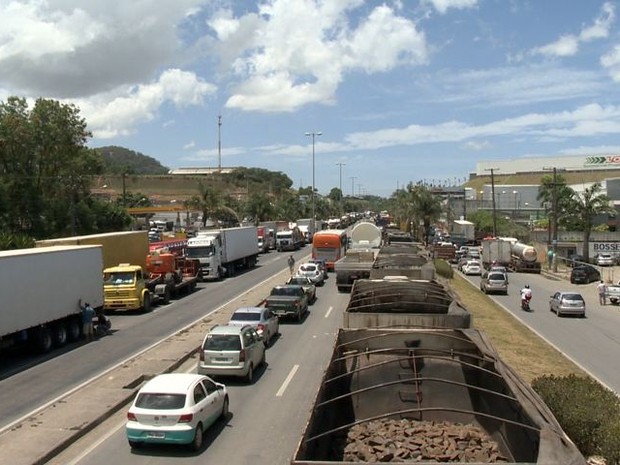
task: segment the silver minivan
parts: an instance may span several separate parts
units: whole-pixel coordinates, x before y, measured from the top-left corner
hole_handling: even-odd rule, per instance
[[[480,286],[480,290],[486,294],[493,293],[500,293],[508,295],[508,278],[506,273],[499,271],[486,271],[481,277]]]
[[[249,325],[242,326],[216,325],[208,332],[203,341],[200,352],[200,358],[197,370],[199,374],[215,377],[220,376],[229,376],[240,377],[249,383],[253,383],[255,370],[266,362],[265,347],[263,339],[257,332],[255,328]]]

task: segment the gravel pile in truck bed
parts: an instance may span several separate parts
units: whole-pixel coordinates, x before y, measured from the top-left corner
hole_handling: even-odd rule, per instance
[[[384,419],[356,425],[349,429],[344,449],[343,462],[375,462],[408,463],[425,462],[460,463],[505,463],[509,460],[500,453],[498,444],[489,437],[482,429],[470,424],[462,424],[447,422],[418,421],[405,419],[399,420]]]

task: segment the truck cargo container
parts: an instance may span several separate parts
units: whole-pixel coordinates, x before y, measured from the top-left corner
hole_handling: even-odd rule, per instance
[[[377,252],[369,249],[352,249],[347,251],[345,256],[338,260],[334,264],[334,270],[336,274],[336,283],[338,291],[343,292],[350,291],[353,284],[357,279],[362,279],[369,278],[370,274],[375,258]]]
[[[343,321],[343,328],[407,327],[434,328],[467,328],[472,326],[472,315],[458,300],[453,292],[436,281],[432,280],[417,280],[400,277],[390,277],[385,279],[365,279],[357,280],[353,286],[350,300],[344,312]]]
[[[420,245],[412,243],[392,243],[382,247],[373,264],[369,277],[372,279],[378,279],[390,276],[400,276],[415,279],[431,280],[435,278],[435,267],[433,262],[429,260],[426,253]]]
[[[120,263],[127,263],[140,266],[144,269],[146,265],[146,258],[149,252],[149,244],[148,231],[122,231],[106,233],[59,238],[36,241],[36,247],[45,247],[55,245],[102,245],[103,262],[102,269],[118,265]]]
[[[483,266],[488,269],[493,263],[499,266],[510,267],[512,258],[511,252],[512,246],[511,242],[503,238],[486,238],[481,241],[481,257]]]
[[[103,307],[102,260],[102,246],[50,246],[0,252],[0,294],[2,298],[0,309],[0,349],[20,345],[29,346],[45,352],[54,347],[59,347],[80,337],[82,329],[81,309],[78,304],[79,300],[89,303],[95,310]]]
[[[202,280],[213,280],[235,275],[239,269],[248,269],[254,267],[258,258],[257,237],[257,228],[253,226],[238,227],[199,231],[195,237],[189,239],[186,251],[187,257],[198,259],[200,263],[200,275]]]
[[[374,223],[363,221],[354,225],[349,235],[350,241],[349,248],[354,249],[375,249],[380,247],[382,242],[382,231]]]
[[[450,222],[450,228],[449,233],[451,242],[458,246],[469,244],[473,244],[475,241],[475,228],[474,223],[461,219]]]
[[[291,461],[292,465],[402,462],[427,464],[441,462],[509,463],[585,465],[586,461],[565,433],[547,406],[524,380],[502,360],[481,331],[474,329],[365,329],[341,329],[338,333],[332,355],[324,374],[304,431]]]

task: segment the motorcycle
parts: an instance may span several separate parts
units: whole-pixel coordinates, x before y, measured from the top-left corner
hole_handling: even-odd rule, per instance
[[[521,296],[521,306],[522,310],[530,312],[530,308],[531,294],[526,294]]]

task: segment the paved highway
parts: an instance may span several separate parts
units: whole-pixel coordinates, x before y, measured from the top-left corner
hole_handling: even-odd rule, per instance
[[[91,379],[106,369],[115,365],[208,314],[252,287],[287,268],[286,261],[287,254],[272,252],[261,256],[257,267],[237,276],[218,282],[201,283],[199,291],[165,306],[155,307],[152,312],[145,314],[119,314],[111,316],[114,333],[89,344],[77,344],[46,358],[25,358],[21,361],[12,359],[9,367],[4,362],[0,376],[5,376],[0,381],[0,431],[32,411]],[[296,252],[297,261],[310,253],[310,246]],[[20,370],[20,363],[33,365]],[[246,305],[253,305],[259,302],[253,302]]]
[[[164,446],[150,446],[133,453],[127,443],[124,430],[126,408],[78,443],[53,460],[51,464],[64,464],[106,465],[110,463],[135,464],[162,464],[177,461],[188,464],[211,463],[234,465],[258,464],[281,465],[289,463],[307,420],[312,403],[316,395],[323,373],[332,351],[336,332],[342,321],[342,311],[348,300],[348,294],[339,294],[335,288],[334,276],[330,275],[325,286],[318,288],[318,300],[310,309],[310,314],[301,324],[291,323],[281,325],[281,337],[267,351],[267,369],[261,372],[254,384],[248,385],[228,379],[224,381],[229,389],[231,416],[227,422],[220,421],[208,434],[202,451],[196,454],[189,452],[183,448]],[[194,359],[184,366],[189,370],[193,370],[195,363]]]
[[[620,372],[617,368],[620,351],[620,306],[609,305],[599,306],[595,283],[584,285],[572,284],[565,279],[557,280],[543,274],[509,273],[509,295],[489,295],[506,310],[515,316],[599,381],[615,392],[620,394]],[[586,301],[586,318],[566,316],[559,318],[556,314],[549,311],[549,297],[558,290],[573,290],[581,293]],[[528,283],[533,291],[533,298],[531,304],[531,312],[521,311],[519,290]],[[466,276],[475,287],[479,288],[480,276]]]

